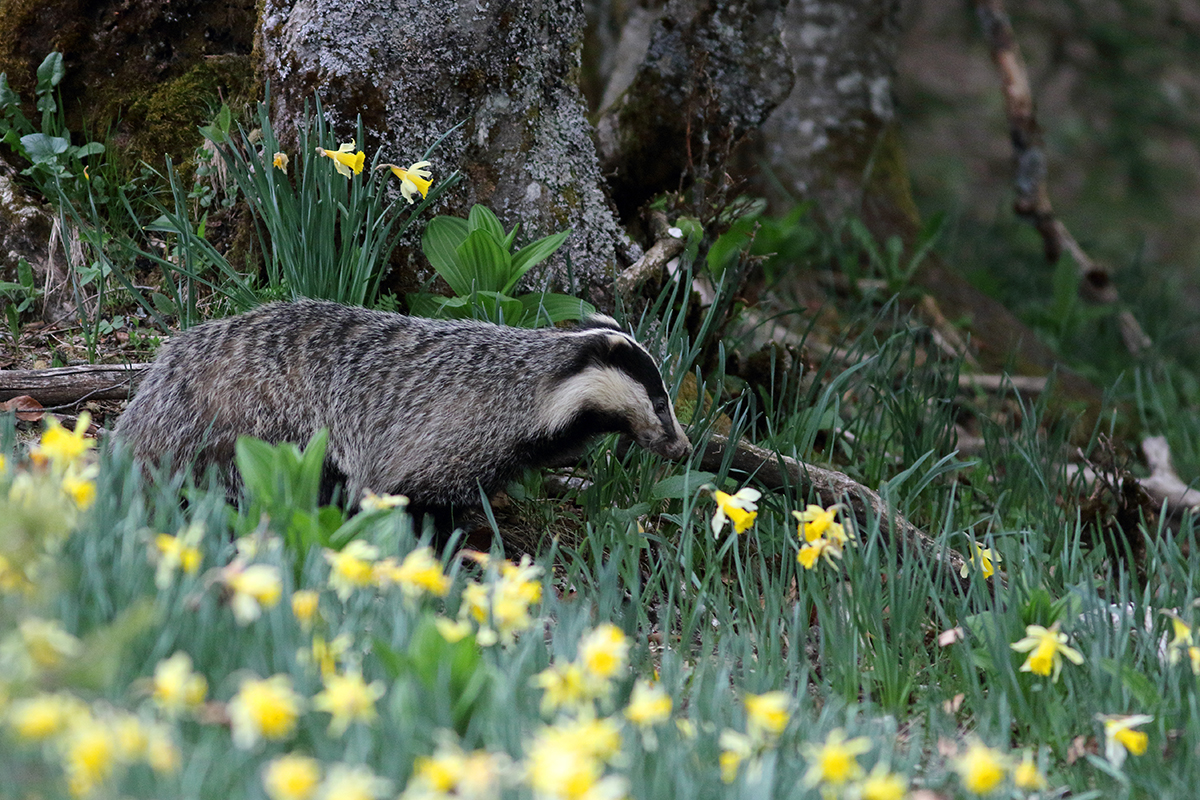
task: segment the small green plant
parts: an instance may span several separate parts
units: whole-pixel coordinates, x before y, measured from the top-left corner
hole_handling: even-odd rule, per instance
[[[273,445],[251,437],[239,437],[235,446],[235,461],[244,486],[246,501],[240,533],[249,533],[266,517],[272,519],[274,528],[283,532],[285,542],[297,552],[301,563],[309,548],[315,544],[329,546],[334,534],[345,522],[344,514],[335,506],[320,506],[321,479],[328,440],[328,429],[322,429],[315,434],[303,450],[289,442]]]
[[[65,75],[62,53],[52,51],[37,68],[36,109],[41,112],[40,126],[36,126],[20,109],[21,100],[8,83],[6,73],[0,73],[0,138],[17,154],[32,163],[20,173],[30,178],[46,198],[53,198],[55,193],[52,187],[62,185],[73,198],[80,194],[80,186],[89,179],[84,162],[87,157],[103,153],[106,147],[100,142],[91,141],[78,146],[71,143],[71,133],[67,128],[57,88]]]
[[[569,235],[569,230],[546,236],[512,252],[519,225],[506,233],[494,213],[482,205],[474,205],[467,219],[440,215],[429,221],[422,239],[422,250],[436,271],[455,293],[454,297],[441,297],[425,292],[408,295],[410,310],[415,314],[432,317],[484,319],[502,324],[532,327],[581,318],[596,310],[589,303],[570,296],[545,292],[528,293],[515,296],[511,294],[519,281],[531,268],[552,255]]]
[[[20,315],[31,309],[41,297],[41,289],[35,282],[31,266],[24,257],[19,257],[17,267],[18,282],[0,281],[0,297],[6,298],[5,311],[6,321],[13,339],[17,338],[20,328]]]
[[[856,218],[847,219],[845,225],[851,240],[866,257],[872,272],[882,278],[890,295],[897,294],[909,286],[921,264],[938,242],[944,225],[944,214],[935,214],[926,223],[916,237],[911,254],[905,257],[904,241],[897,235],[889,236],[881,249],[874,236],[862,221]],[[850,255],[852,261],[843,260],[843,267],[852,279],[858,279],[858,255],[849,247],[845,252]]]

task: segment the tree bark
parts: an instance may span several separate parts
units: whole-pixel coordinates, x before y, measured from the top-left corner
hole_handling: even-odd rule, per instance
[[[723,175],[733,145],[759,126],[792,89],[792,67],[780,35],[785,0],[675,0],[667,4],[659,17],[644,11],[630,15],[620,44],[630,52],[618,54],[614,77],[604,95],[611,102],[597,125],[604,172],[609,175],[613,196],[623,218],[631,218],[646,200],[663,191],[681,189],[681,183]],[[628,86],[621,87],[632,52],[644,46],[644,55]]]
[[[752,169],[757,173],[762,164],[770,174],[758,179],[757,188],[778,207],[789,207],[799,200],[814,200],[827,218],[836,220],[874,193],[886,193],[890,202],[902,204],[914,213],[903,162],[894,130],[893,82],[900,29],[899,0],[797,0],[789,4],[783,24],[783,38],[794,67],[795,80],[791,93],[767,119],[756,137]]]
[[[359,146],[383,148],[388,161],[405,164],[418,160],[428,147],[457,123],[462,123],[431,156],[436,181],[459,169],[465,179],[438,204],[437,212],[464,216],[475,202],[489,206],[507,227],[522,223],[521,242],[571,227],[573,234],[533,282],[559,289],[582,291],[601,307],[610,307],[613,275],[642,255],[618,223],[607,200],[578,82],[583,24],[581,5],[570,0],[517,0],[493,3],[464,3],[457,0],[350,0],[336,5],[318,0],[266,0],[260,27],[265,76],[271,81],[276,128],[294,127],[315,90],[319,92],[332,125],[348,139],[356,116],[362,114],[368,141]],[[424,259],[409,258],[409,268],[421,269]]]

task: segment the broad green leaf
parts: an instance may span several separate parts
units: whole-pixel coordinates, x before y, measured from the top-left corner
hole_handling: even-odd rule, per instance
[[[502,242],[507,238],[502,226],[495,214],[485,206],[477,204],[471,208],[468,218],[468,225],[471,232],[482,230],[491,234],[498,243]]]
[[[511,252],[516,236],[522,225],[518,222],[510,232],[504,238],[501,244],[505,250]]]
[[[104,144],[97,142],[90,142],[74,149],[74,155],[79,158],[83,158],[92,155],[103,153],[106,150]]]
[[[6,73],[0,73],[0,110],[9,110],[8,107],[12,105],[13,109],[21,103],[18,94],[13,90],[8,82]]]
[[[447,216],[438,216],[429,221],[422,236],[422,250],[435,270],[451,287],[459,295],[470,293],[470,278],[464,274],[456,253],[457,249],[466,239],[469,231],[466,221],[459,218]]]
[[[18,278],[22,286],[28,291],[34,291],[37,287],[34,277],[32,268],[28,260],[23,257],[19,257],[17,265]]]
[[[218,113],[216,123],[220,130],[227,135],[230,132],[232,123],[232,113],[230,108],[227,103],[222,103],[221,109]]]
[[[512,256],[512,267],[508,282],[500,289],[504,292],[509,292],[529,269],[547,258],[555,252],[565,240],[572,230],[567,230],[544,237],[527,245]]]
[[[519,300],[524,309],[522,324],[529,327],[543,327],[560,322],[580,319],[596,312],[595,307],[585,301],[572,296],[552,293],[532,293],[519,296]]]
[[[63,64],[63,55],[59,52],[50,52],[37,69],[37,89],[38,93],[49,91],[59,84],[65,75],[65,68]]]
[[[57,156],[67,151],[70,142],[65,138],[49,136],[43,133],[35,133],[20,137],[20,142],[28,157],[34,164],[57,161]]]
[[[680,475],[674,475],[659,481],[651,490],[651,498],[656,500],[669,499],[684,499],[692,496],[701,485],[712,483],[715,479],[715,475],[710,472],[692,470]]]
[[[163,315],[172,315],[176,314],[178,310],[174,301],[173,301],[165,295],[159,292],[151,292],[150,297],[151,301],[156,309]]]
[[[251,437],[243,436],[238,438],[235,444],[235,463],[242,477],[243,483],[249,496],[256,496],[264,500],[274,493],[275,485],[275,468],[277,461],[275,450],[270,444]]]
[[[503,292],[512,267],[512,256],[503,249],[491,233],[484,230],[473,230],[456,250],[458,261],[469,281],[465,291],[451,285],[459,295],[466,295],[471,291]]]

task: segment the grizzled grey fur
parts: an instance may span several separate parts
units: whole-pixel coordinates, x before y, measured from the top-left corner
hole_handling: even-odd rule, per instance
[[[418,509],[479,504],[479,486],[491,494],[528,468],[573,463],[593,435],[615,431],[628,434],[640,445],[671,459],[683,458],[692,450],[675,416],[655,361],[608,317],[593,317],[574,330],[513,328],[472,321],[438,321],[316,301],[269,304],[241,315],[204,324],[177,335],[164,347],[117,426],[116,433],[143,461],[158,462],[170,456],[177,467],[194,462],[197,474],[214,464],[233,492],[238,488],[233,449],[238,435],[303,445],[322,427],[330,429],[326,468],[344,482],[351,504],[365,491],[406,494]]]

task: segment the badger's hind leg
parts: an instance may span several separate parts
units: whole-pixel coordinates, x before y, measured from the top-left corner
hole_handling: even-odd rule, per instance
[[[349,498],[348,476],[327,456],[323,464],[318,493],[318,506],[335,505],[344,510],[350,511],[357,509],[361,498]]]

